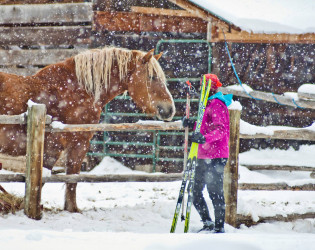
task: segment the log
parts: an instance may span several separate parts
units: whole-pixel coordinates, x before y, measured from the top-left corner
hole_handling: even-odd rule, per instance
[[[281,104],[293,107],[297,107],[296,104],[301,107],[304,108],[315,109],[315,101],[299,100],[298,100],[294,103],[290,97],[270,93],[259,91],[251,91],[249,94],[255,98],[270,102],[276,103],[278,102],[274,99],[276,98]],[[220,91],[224,94],[233,94],[233,95],[242,97],[251,98],[247,93],[242,90],[235,90],[230,88],[222,87],[218,90]]]
[[[46,112],[46,106],[43,104],[36,104],[28,107],[27,136],[26,159],[25,198],[25,202],[24,213],[30,218],[38,220],[42,218],[41,212],[41,208],[40,204],[41,200],[42,178],[43,159],[44,149],[45,122]]]
[[[143,174],[121,175],[117,174],[97,175],[89,175],[85,174],[75,175],[52,175],[49,177],[43,177],[42,180],[43,183],[69,183],[88,182],[92,183],[113,182],[163,182],[176,181],[181,180],[182,176],[182,172],[177,174]],[[8,174],[4,175],[0,175],[0,182],[25,182],[25,176],[21,174]]]
[[[249,169],[250,170],[273,170],[290,171],[315,171],[315,167],[305,166],[299,166],[281,165],[256,165],[244,164],[240,164],[243,166]]]
[[[270,191],[281,190],[300,191],[315,191],[315,185],[314,183],[301,185],[289,185],[285,183],[239,183],[238,185],[238,189],[241,190],[263,190]]]
[[[44,23],[75,23],[92,22],[92,3],[67,3],[65,4],[48,4],[26,5],[7,5],[1,6],[0,11],[0,24],[24,24],[37,23],[35,24]]]
[[[70,124],[66,124],[59,126],[54,127],[53,123],[48,129],[47,127],[46,132],[81,132],[94,131],[92,132],[99,131],[126,131],[149,130],[183,130],[181,122],[155,122],[151,123],[147,122],[148,123],[131,123],[109,124],[76,124],[72,125]]]

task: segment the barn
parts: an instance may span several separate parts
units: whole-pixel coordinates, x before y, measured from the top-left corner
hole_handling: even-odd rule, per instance
[[[186,101],[182,83],[189,79],[197,90],[201,73],[211,72],[217,74],[225,87],[238,84],[237,73],[240,81],[255,90],[281,95],[286,92],[296,92],[302,84],[315,82],[315,28],[311,26],[314,20],[307,8],[307,1],[289,1],[293,5],[287,7],[284,0],[275,5],[270,1],[266,1],[264,6],[255,6],[268,9],[268,13],[263,17],[253,16],[254,10],[247,8],[247,1],[243,0],[236,7],[231,0],[220,1],[220,3],[206,4],[202,1],[175,0],[149,1],[130,0],[120,1],[41,0],[15,1],[0,0],[0,70],[22,75],[30,75],[46,65],[60,61],[75,54],[84,49],[102,47],[107,45],[147,51],[154,48],[156,53],[164,52],[160,62],[167,76],[168,84],[176,103],[176,120],[181,119],[184,115]],[[178,172],[182,171],[183,145],[183,132],[179,131],[166,132],[160,131],[140,131],[138,132],[107,132],[97,133],[91,143],[91,147],[84,170],[91,168],[105,156],[114,157],[135,169],[145,169],[149,171]],[[263,126],[270,125],[282,125],[298,127],[310,126],[315,119],[314,109],[283,105],[279,103],[253,99],[249,96],[235,96],[235,100],[240,101],[243,107],[242,119],[252,124]],[[128,97],[121,96],[112,101],[105,109],[101,121],[109,123],[132,122],[149,119],[139,111]],[[252,147],[296,147],[309,141],[246,140],[241,142],[241,150],[246,150]],[[288,15],[288,24],[277,23],[276,15]],[[197,106],[197,99],[192,99],[192,116],[196,116]],[[243,16],[248,14],[248,19],[239,19],[237,14],[233,14],[233,10],[242,11]],[[303,8],[301,16],[295,17],[294,11],[298,6]],[[294,26],[290,19],[295,19]],[[229,59],[230,52],[233,63]]]

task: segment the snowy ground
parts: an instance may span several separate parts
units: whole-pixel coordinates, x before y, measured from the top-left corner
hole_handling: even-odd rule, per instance
[[[192,210],[190,233],[183,234],[183,223],[179,222],[175,234],[169,234],[171,222],[180,185],[180,181],[159,183],[102,183],[98,184],[78,183],[77,200],[82,213],[74,214],[62,211],[65,188],[63,184],[45,184],[42,193],[42,203],[47,210],[43,213],[43,218],[39,221],[28,219],[22,211],[15,214],[0,215],[0,235],[1,249],[10,250],[22,248],[26,250],[39,248],[50,249],[147,249],[154,250],[179,249],[183,250],[190,249],[214,249],[253,250],[257,249],[276,250],[282,249],[287,250],[309,250],[314,249],[315,241],[315,219],[298,220],[290,223],[278,222],[273,222],[261,224],[248,228],[243,224],[239,230],[226,225],[227,234],[199,234],[193,233],[202,226],[196,211]],[[266,216],[278,214],[282,215],[296,213],[315,212],[315,192],[299,191],[239,191],[238,208],[238,213],[252,216],[255,220],[260,216]],[[304,146],[298,151],[290,150],[252,150],[240,155],[240,164],[249,163],[262,164],[269,160],[268,164],[277,164],[314,166],[314,156],[315,146]],[[240,182],[255,182],[259,183],[284,182],[291,184],[315,183],[315,179],[310,179],[309,172],[284,172],[250,171],[240,165]],[[117,173],[134,173],[111,158],[105,158],[92,174]],[[24,183],[3,183],[2,185],[10,192],[24,196]]]

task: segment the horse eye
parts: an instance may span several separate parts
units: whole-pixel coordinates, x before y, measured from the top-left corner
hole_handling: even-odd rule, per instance
[[[158,80],[157,79],[157,76],[154,75],[154,77],[153,75],[151,79],[154,81]]]

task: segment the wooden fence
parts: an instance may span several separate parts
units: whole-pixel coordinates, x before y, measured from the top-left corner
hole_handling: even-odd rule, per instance
[[[53,175],[49,177],[42,177],[44,136],[45,130],[51,132],[100,131],[108,131],[123,130],[127,131],[138,130],[183,130],[181,122],[164,122],[124,124],[83,124],[56,126],[52,125],[49,116],[45,117],[46,109],[45,105],[37,104],[28,108],[28,117],[22,116],[0,116],[0,123],[5,124],[23,124],[27,123],[27,168],[25,176],[21,174],[15,175],[0,175],[0,182],[26,182],[25,201],[25,214],[29,217],[35,219],[41,219],[41,213],[40,205],[41,197],[41,189],[42,183],[57,182],[73,183],[82,182],[116,182],[139,181],[173,181],[182,179],[182,174],[158,174],[152,175],[148,174],[132,175],[105,175],[101,176],[85,175]],[[233,226],[237,226],[241,223],[254,223],[247,217],[237,215],[237,190],[304,190],[315,191],[315,184],[308,184],[296,186],[290,186],[284,183],[272,184],[256,184],[238,183],[238,164],[239,142],[240,137],[249,139],[258,137],[261,138],[273,138],[273,136],[261,134],[257,135],[250,135],[240,134],[240,110],[230,110],[230,157],[227,165],[225,169],[224,186],[226,201],[226,222]],[[307,129],[296,129],[294,130],[283,130],[275,131],[274,135],[279,139],[298,139],[298,133],[301,138],[315,141],[315,132]],[[277,216],[277,219],[287,220],[295,218],[315,218],[315,212],[302,215],[291,215],[286,218]],[[314,169],[306,168],[307,172]],[[266,220],[271,218],[261,218],[261,220]],[[285,170],[290,168],[288,165]]]

